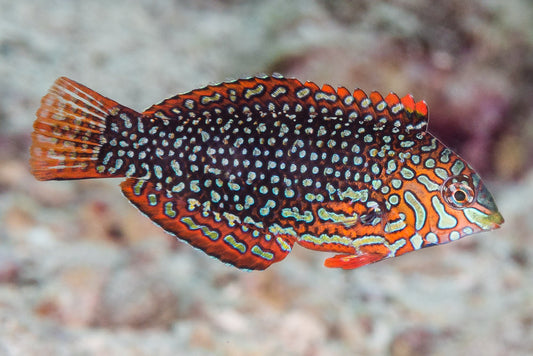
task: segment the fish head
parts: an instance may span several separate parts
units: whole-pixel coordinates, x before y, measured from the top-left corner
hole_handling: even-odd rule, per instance
[[[436,149],[419,155],[414,162],[406,160],[404,173],[399,169],[399,177],[403,180],[403,184],[396,194],[401,197],[397,209],[405,218],[406,225],[412,228],[407,238],[413,241],[410,245],[415,249],[454,241],[465,236],[484,231],[488,231],[499,228],[504,220],[497,207],[491,194],[479,176],[467,162],[437,140],[433,138]]]
[[[475,232],[484,231],[488,231],[499,228],[504,221],[503,217],[499,212],[492,195],[477,173],[467,166],[466,172],[462,174],[450,176],[440,187],[440,198],[456,213],[456,217],[462,221],[464,225],[476,225],[471,227]]]

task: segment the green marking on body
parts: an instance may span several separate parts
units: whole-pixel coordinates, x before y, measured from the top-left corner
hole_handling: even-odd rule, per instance
[[[306,233],[307,234],[302,234],[299,240],[317,245],[328,244],[335,244],[339,245],[348,246],[352,244],[352,240],[351,238],[334,234],[335,235],[329,235],[324,233],[318,236]]]
[[[204,236],[205,236],[212,240],[212,241],[216,241],[219,237],[219,233],[215,231],[211,230],[206,226],[202,225],[198,225],[191,217],[184,217],[179,220],[188,226],[190,230],[196,230],[200,229]]]
[[[237,184],[232,182],[228,182],[228,186],[230,189],[230,190],[234,191],[238,191],[240,190],[240,186]]]
[[[133,190],[134,194],[138,196],[140,196],[142,192],[142,189],[146,181],[140,180],[134,185]]]
[[[292,248],[291,249],[291,245],[286,242],[283,238],[279,237],[277,237],[276,240],[277,243],[283,251],[290,252]]]
[[[285,87],[281,86],[279,86],[273,91],[272,91],[270,95],[274,98],[278,97],[280,95],[285,94],[287,93],[287,89]]]
[[[437,213],[439,217],[437,227],[441,229],[447,229],[454,228],[457,224],[457,219],[446,211],[444,205],[440,201],[437,196],[433,196],[431,200],[433,207]]]
[[[330,196],[334,194],[337,190],[333,185],[328,182],[325,187],[328,192],[330,195]]]
[[[440,178],[443,180],[446,180],[448,177],[449,176],[447,171],[445,169],[437,167],[437,168],[434,169],[434,173]]]
[[[269,232],[274,235],[289,235],[295,237],[297,237],[297,233],[295,232],[294,228],[290,226],[288,227],[283,227],[276,223],[273,223],[269,228]]]
[[[200,181],[198,180],[192,180],[190,183],[190,189],[191,191],[196,193],[200,192],[200,185],[199,187]]]
[[[274,254],[270,252],[264,251],[258,245],[254,245],[251,249],[251,251],[253,254],[262,258],[269,261],[273,259],[274,258]]]
[[[343,214],[338,214],[334,212],[326,210],[325,208],[319,208],[317,212],[319,218],[326,222],[330,219],[332,222],[342,224],[347,227],[350,227],[356,224],[358,220],[358,216],[355,212],[352,216],[347,216]]]
[[[253,220],[251,217],[247,216],[246,216],[243,221],[243,223],[252,225],[260,229],[264,228],[264,226],[263,222]],[[254,232],[256,232],[255,230]]]
[[[402,238],[403,239],[399,239],[392,244],[385,243],[385,245],[390,251],[389,257],[394,257],[397,251],[397,250],[404,246],[406,244],[406,240]]]
[[[435,164],[436,164],[435,160],[431,158],[427,158],[429,159],[425,160],[424,165],[426,168],[432,169],[435,168]]]
[[[413,210],[415,214],[415,226],[416,230],[421,230],[424,225],[426,221],[426,210],[422,204],[411,191],[406,191],[404,194],[404,199],[410,206]]]
[[[443,150],[440,157],[440,161],[443,163],[448,163],[450,160],[450,155],[453,153],[448,149],[447,148]]]
[[[156,206],[158,202],[157,197],[155,194],[148,194],[148,202],[150,206]]]
[[[415,177],[415,173],[412,169],[405,167],[401,169],[400,173],[403,178],[407,180],[410,180],[414,178]]]
[[[303,214],[300,214],[299,209],[296,207],[291,208],[286,208],[282,209],[281,214],[284,218],[292,218],[296,220],[297,221],[303,221],[307,223],[311,223],[313,220],[313,216],[311,211],[304,211]]]
[[[490,216],[475,208],[464,208],[463,211],[465,216],[470,222],[475,224],[484,230],[489,230],[493,226],[493,222]]]
[[[247,89],[244,94],[244,97],[248,100],[253,96],[261,94],[264,90],[264,86],[260,84],[255,87],[256,88]]]
[[[399,190],[402,186],[402,181],[399,179],[392,179],[391,182],[392,187],[397,190]]]
[[[405,220],[405,215],[401,214],[402,216],[397,220],[387,222],[387,223],[384,228],[384,232],[391,233],[403,230],[407,225],[404,220]]]
[[[246,245],[245,245],[242,243],[237,241],[233,235],[227,235],[224,237],[224,241],[230,245],[232,247],[238,251],[243,254],[246,252]]]
[[[414,235],[410,237],[411,246],[412,245],[414,250],[417,250],[421,248],[423,244],[423,240],[420,234],[416,233]]]
[[[367,189],[365,189],[357,191],[353,190],[350,186],[344,191],[339,191],[338,194],[340,199],[342,200],[347,199],[351,199],[352,202],[358,202],[356,201],[366,202],[369,194]]]
[[[241,222],[239,217],[238,216],[231,213],[225,212],[222,215],[225,217],[228,223],[228,226],[233,227],[237,224],[235,223],[239,223]]]
[[[166,215],[171,218],[175,218],[177,214],[173,207],[173,203],[171,202],[166,202],[164,206],[165,208],[165,215]]]
[[[336,95],[322,92],[317,92],[315,95],[315,100],[319,101],[320,100],[324,100],[332,102],[335,102],[337,99]]]
[[[219,101],[221,99],[221,95],[218,93],[216,93],[211,96],[202,96],[201,99],[200,98],[202,104],[205,105],[215,102]]]
[[[298,91],[296,94],[299,99],[301,99],[309,95],[311,91],[310,90],[309,88],[305,88]]]
[[[356,249],[357,250],[362,246],[366,245],[379,244],[385,244],[386,242],[385,238],[383,236],[375,235],[366,235],[357,238],[353,240],[352,244]]]
[[[187,201],[188,205],[188,210],[190,211],[194,211],[196,208],[201,206],[201,204],[199,200],[193,198],[189,198]]]
[[[424,185],[429,192],[438,191],[440,188],[440,186],[434,182],[426,175],[423,174],[417,177],[417,181]]]
[[[450,170],[454,175],[458,175],[462,172],[465,167],[464,163],[459,159],[457,159],[452,166]]]
[[[399,196],[396,194],[391,194],[388,199],[388,202],[393,205],[396,206],[398,203],[399,205]]]

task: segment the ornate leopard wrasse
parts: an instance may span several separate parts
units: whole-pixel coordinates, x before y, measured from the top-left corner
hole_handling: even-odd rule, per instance
[[[475,171],[427,130],[428,110],[425,102],[415,102],[410,95],[400,98],[392,93],[385,97],[374,91],[368,96],[361,90],[350,91],[325,85],[321,88],[313,83],[273,76],[246,79],[209,86],[172,97],[139,113],[66,78],[59,78],[42,101],[35,120],[30,164],[35,178],[42,180],[125,177],[121,185],[124,195],[140,210],[168,232],[222,261],[243,269],[264,269],[286,257],[296,243],[310,249],[337,253],[325,261],[326,266],[350,269],[432,245],[443,244],[477,232],[497,229],[503,220],[490,194]]]

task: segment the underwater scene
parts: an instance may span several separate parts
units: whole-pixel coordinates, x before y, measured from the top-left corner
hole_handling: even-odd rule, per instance
[[[425,2],[417,0],[378,1],[270,0],[55,1],[0,1],[0,355],[329,355],[533,355],[533,283],[533,168],[533,4],[526,0]]]

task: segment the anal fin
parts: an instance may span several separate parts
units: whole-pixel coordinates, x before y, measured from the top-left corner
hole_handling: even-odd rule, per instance
[[[189,198],[184,194],[169,193],[164,189],[157,189],[152,182],[130,178],[121,183],[123,194],[140,210],[165,230],[215,258],[239,268],[248,269],[262,270],[283,259],[290,251],[294,242],[279,236],[273,236],[241,222],[236,215],[213,212],[194,198]]]

